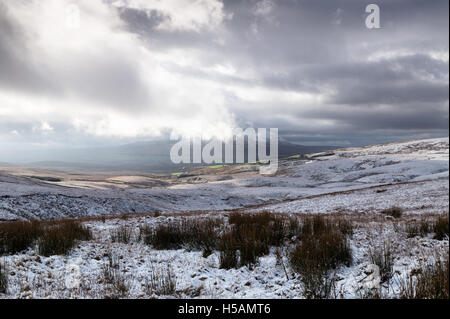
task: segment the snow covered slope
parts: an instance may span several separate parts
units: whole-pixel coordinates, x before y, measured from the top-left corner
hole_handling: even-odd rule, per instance
[[[132,213],[149,213],[155,211],[163,211],[223,210],[259,206],[285,212],[298,212],[315,210],[336,211],[340,208],[352,208],[356,210],[369,207],[367,203],[373,201],[372,206],[382,206],[394,204],[403,198],[403,205],[412,208],[418,205],[449,210],[444,202],[448,197],[449,157],[449,138],[433,139],[336,150],[331,156],[316,157],[310,161],[293,159],[280,161],[280,167],[277,176],[259,176],[256,170],[249,170],[244,174],[239,173],[239,167],[233,166],[212,176],[211,173],[194,177],[195,183],[178,183],[165,187],[125,187],[109,182],[120,180],[113,178],[101,183],[83,182],[59,183],[40,181],[10,174],[7,168],[0,170],[0,220],[27,219],[38,219],[106,215]],[[366,201],[357,207],[352,204],[359,199],[358,191],[367,192]],[[349,195],[334,197],[326,194],[353,191],[353,196]],[[311,196],[324,196],[320,205],[312,200]],[[376,189],[369,191],[368,187],[392,188],[385,192]],[[433,191],[424,204],[420,203],[429,190]],[[433,201],[433,195],[439,199]]]
[[[331,219],[337,216],[350,220],[355,230],[349,241],[353,259],[352,263],[333,270],[333,278],[335,285],[333,298],[363,298],[371,296],[364,281],[369,277],[368,267],[373,265],[372,252],[381,247],[390,247],[393,278],[380,286],[380,296],[384,298],[398,298],[407,280],[436,260],[448,256],[448,236],[442,239],[434,238],[433,233],[410,236],[409,226],[431,225],[438,218],[448,216],[449,184],[449,138],[380,145],[336,150],[333,154],[308,160],[282,160],[277,176],[258,176],[257,170],[234,166],[212,173],[208,171],[188,177],[200,182],[171,182],[165,187],[137,187],[120,183],[139,180],[148,183],[148,178],[107,178],[115,183],[95,178],[87,180],[69,180],[62,183],[51,183],[8,173],[7,169],[0,174],[0,219],[37,219],[133,213],[145,213],[157,210],[164,211],[161,215],[136,215],[126,218],[89,219],[82,222],[95,234],[93,240],[81,242],[65,256],[40,256],[37,247],[9,256],[3,256],[0,261],[9,270],[9,286],[6,294],[0,294],[0,298],[109,298],[115,295],[114,287],[105,280],[105,270],[114,261],[117,272],[126,285],[126,295],[116,295],[121,298],[305,298],[305,291],[300,277],[289,266],[289,250],[297,238],[291,239],[281,251],[272,247],[267,255],[261,257],[254,269],[244,266],[237,269],[220,269],[220,252],[214,250],[206,259],[202,252],[188,249],[158,250],[140,240],[141,227],[153,227],[173,221],[222,218],[223,223],[229,213],[222,210],[236,208],[240,211],[266,211],[294,215],[299,219],[312,214],[323,214]],[[170,295],[149,293],[148,282],[154,273],[163,274],[169,270],[177,288]],[[125,243],[113,241],[113,233],[125,227],[131,233],[131,242]],[[399,205],[404,210],[400,219],[379,213],[384,209]],[[80,286],[71,287],[73,277]],[[200,212],[181,213],[194,210],[204,210]]]

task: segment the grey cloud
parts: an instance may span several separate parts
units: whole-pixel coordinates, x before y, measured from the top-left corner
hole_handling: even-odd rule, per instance
[[[103,105],[127,112],[136,112],[147,108],[151,105],[148,91],[138,71],[138,65],[127,57],[122,56],[114,52],[110,52],[102,56],[81,56],[76,58],[67,66],[63,66],[63,68],[54,70],[57,78],[62,79],[65,84],[65,93],[79,96],[83,99],[90,102],[97,102]]]
[[[0,90],[10,90],[20,92],[24,94],[30,93],[52,97],[63,100],[71,96],[90,102],[97,102],[107,107],[112,107],[125,112],[135,112],[149,107],[151,100],[140,76],[137,63],[130,57],[124,56],[119,52],[108,51],[101,55],[90,55],[86,53],[78,53],[67,56],[61,61],[40,60],[32,50],[29,45],[35,40],[21,28],[19,21],[13,21],[9,15],[7,5],[0,1]]]
[[[184,48],[182,49],[194,48],[199,50],[204,49],[204,50],[211,49],[214,51],[220,50],[220,45],[215,41],[218,35],[213,32],[206,30],[199,32],[191,30],[173,30],[169,31],[164,29],[157,28],[165,22],[170,20],[170,16],[154,9],[150,10],[142,10],[131,8],[122,7],[117,9],[120,17],[127,25],[127,30],[131,32],[139,35],[149,48],[160,51],[175,48]]]
[[[144,11],[132,8],[121,7],[117,9],[121,18],[129,24],[129,28],[134,32],[141,33],[146,33],[150,32],[155,29],[163,22],[171,18],[158,10],[150,10]]]
[[[432,51],[448,51],[448,0],[426,2],[420,0],[376,1],[381,8],[381,30],[368,30],[364,24],[366,3],[357,0],[319,1],[288,0],[275,2],[269,19],[255,16],[256,0],[226,0],[223,9],[234,17],[225,21],[221,31],[160,30],[157,26],[171,18],[155,10],[146,12],[133,9],[118,9],[127,31],[136,34],[151,52],[163,54],[173,49],[196,54],[205,68],[219,64],[231,64],[238,72],[232,75],[219,74],[201,69],[194,65],[179,65],[174,61],[163,66],[170,72],[191,79],[201,79],[213,82],[223,89],[227,109],[234,113],[239,124],[251,123],[259,127],[276,127],[291,141],[319,143],[344,142],[359,144],[389,140],[448,135],[448,62],[433,58],[425,53]],[[50,69],[51,77],[62,83],[61,94],[74,94],[124,112],[135,113],[143,109],[160,107],[152,98],[152,91],[143,85],[137,64],[129,57],[125,57],[115,52],[107,52],[104,56],[69,60],[65,69]],[[41,78],[42,72],[30,64],[32,53],[26,50],[27,39],[9,18],[5,10],[0,10],[0,89],[45,91],[58,86]],[[239,86],[245,90],[257,87],[267,90],[291,91],[323,96],[323,104],[311,112],[311,105],[278,105],[270,101],[250,102],[241,100],[229,86]],[[303,120],[329,120],[330,126],[303,127],[295,125]],[[375,53],[380,53],[382,58],[368,60]],[[247,71],[254,76],[249,78],[242,76]]]
[[[339,93],[332,99],[334,103],[347,104],[361,104],[365,105],[382,104],[390,104],[399,107],[408,108],[407,103],[418,102],[440,102],[448,100],[448,85],[441,83],[436,84],[425,82],[414,82],[394,83],[387,81],[388,82],[370,83],[360,83],[350,86],[344,87],[344,85],[339,86]]]
[[[33,53],[29,49],[26,44],[29,39],[27,35],[24,31],[10,16],[7,6],[2,2],[0,2],[0,89],[20,90],[24,90],[32,93],[43,94],[56,89],[54,84],[49,82],[43,74],[38,69],[31,58]]]

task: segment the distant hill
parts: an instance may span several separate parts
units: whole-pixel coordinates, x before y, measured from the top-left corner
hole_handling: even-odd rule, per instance
[[[1,162],[0,160],[0,167],[13,167],[17,165],[13,164],[6,162]]]
[[[316,153],[330,150],[340,148],[337,146],[308,146],[295,144],[283,141],[279,141],[279,156],[280,158],[287,157],[298,154],[305,154]]]
[[[176,142],[163,140],[159,141],[140,142],[111,147],[104,147],[66,150],[63,154],[54,153],[48,155],[48,159],[29,163],[34,166],[45,167],[57,167],[83,169],[86,170],[115,171],[124,170],[163,173],[171,172],[200,166],[197,164],[173,164],[170,159],[170,151],[172,147]],[[279,140],[279,158],[287,157],[292,155],[312,153],[324,151],[336,148],[332,146],[306,146],[294,144]],[[247,141],[244,146],[245,154],[247,154],[248,144]],[[244,160],[247,161],[247,155]]]

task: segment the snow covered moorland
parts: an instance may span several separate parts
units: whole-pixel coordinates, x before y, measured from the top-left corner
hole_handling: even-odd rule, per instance
[[[335,150],[331,153],[311,155],[308,160],[294,157],[280,161],[280,169],[275,176],[260,176],[256,165],[238,165],[223,167],[201,168],[188,174],[93,176],[56,172],[37,172],[10,167],[0,168],[0,298],[345,298],[413,298],[448,298],[449,138],[442,138]],[[58,221],[74,217],[76,221]]]

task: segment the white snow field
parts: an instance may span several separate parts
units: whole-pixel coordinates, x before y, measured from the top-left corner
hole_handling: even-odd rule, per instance
[[[448,256],[449,242],[448,237],[441,240],[433,239],[433,234],[408,238],[405,227],[410,223],[449,215],[449,138],[433,139],[335,150],[332,155],[313,157],[309,160],[281,160],[279,172],[274,176],[260,176],[255,171],[233,168],[198,176],[197,182],[170,183],[164,187],[134,187],[127,185],[105,183],[94,187],[92,183],[60,183],[36,181],[0,170],[0,221],[110,215],[107,219],[95,218],[81,220],[94,234],[93,240],[80,242],[67,256],[39,257],[36,246],[16,255],[0,257],[0,264],[7,268],[9,285],[6,293],[0,293],[0,298],[103,298],[116,297],[114,289],[103,281],[105,265],[116,259],[117,269],[126,284],[126,293],[118,297],[126,298],[304,298],[302,282],[289,267],[288,251],[282,252],[282,264],[273,249],[251,270],[246,267],[227,270],[219,268],[219,253],[215,251],[205,259],[200,251],[176,250],[157,250],[139,240],[139,227],[145,225],[149,227],[183,218],[223,217],[233,211],[258,213],[264,211],[290,215],[341,215],[355,223],[355,231],[350,243],[354,260],[350,266],[341,266],[335,272],[334,298],[363,298],[367,289],[364,279],[368,276],[367,268],[371,263],[369,256],[370,250],[388,243],[394,256],[394,279],[380,287],[383,297],[392,298],[397,297],[402,284],[413,271],[441,256]],[[147,283],[152,273],[167,273],[169,268],[176,286],[170,294],[149,293]],[[132,231],[132,240],[128,244],[111,242],[111,231],[123,225]],[[403,216],[397,219],[381,214],[382,210],[395,206],[403,208]],[[111,215],[132,214],[127,218]]]
[[[72,180],[55,183],[39,181],[27,177],[8,174],[0,171],[0,220],[23,219],[41,219],[139,213],[185,211],[212,210],[218,211],[276,202],[310,196],[404,182],[413,182],[426,181],[417,191],[426,191],[427,187],[435,188],[448,195],[448,188],[442,189],[438,185],[446,187],[449,174],[449,138],[435,139],[337,150],[333,156],[317,157],[310,161],[300,160],[281,160],[277,176],[262,176],[257,174],[257,170],[247,170],[245,174],[233,173],[240,170],[232,168],[216,174],[215,178],[211,178],[211,173],[195,177],[201,182],[189,183],[179,183],[163,187],[137,187],[115,183]],[[296,210],[295,203],[289,203],[282,209],[283,205],[274,207],[281,210],[291,207]],[[410,187],[405,185],[405,191]],[[303,201],[298,205],[303,207]]]

